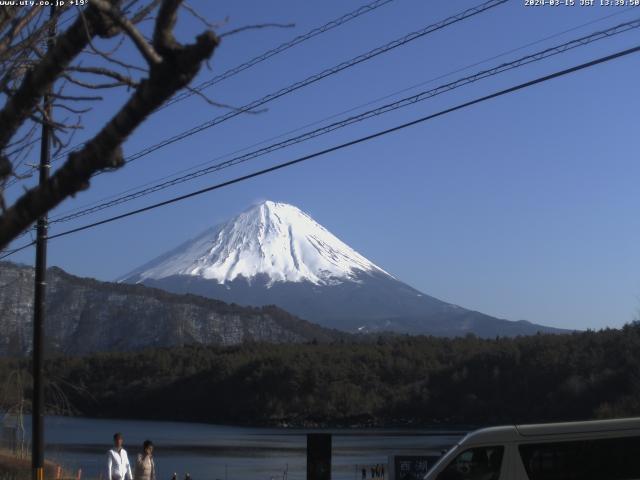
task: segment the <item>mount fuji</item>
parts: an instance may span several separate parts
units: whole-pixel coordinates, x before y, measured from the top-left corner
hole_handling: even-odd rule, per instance
[[[297,207],[288,204],[266,201],[250,208],[227,222],[214,227],[122,277],[119,282],[139,283],[177,293],[191,293],[248,306],[276,305],[307,320],[329,327],[351,332],[391,331],[405,333],[456,336],[472,333],[482,337],[525,335],[540,332],[562,332],[556,329],[521,321],[514,322],[493,317],[436,299],[409,286],[351,248]]]

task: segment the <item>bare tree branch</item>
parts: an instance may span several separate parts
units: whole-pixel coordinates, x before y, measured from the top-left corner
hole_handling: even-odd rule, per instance
[[[87,51],[87,53],[99,56],[108,62],[121,67],[127,69],[127,71],[132,70],[144,73],[148,73],[148,68],[143,68],[139,66],[127,63],[121,60],[114,58],[110,56],[106,53],[95,49],[92,51]]]
[[[90,0],[92,4],[97,6],[102,12],[110,16],[123,30],[131,39],[145,59],[150,65],[159,64],[162,60],[162,59],[144,37],[131,21],[130,21],[110,3],[105,0]]]
[[[68,136],[66,140],[60,143],[57,149],[53,152],[53,156],[55,157],[59,155],[61,151],[62,151],[68,147],[71,143],[76,133],[80,129],[75,129],[73,130],[72,130],[70,135]],[[81,118],[82,117],[78,116],[78,125],[81,125]]]
[[[86,16],[86,23],[79,17],[68,30],[57,37],[54,45],[37,65],[25,75],[20,86],[16,92],[9,97],[4,107],[0,112],[0,123],[3,127],[0,131],[0,151],[2,151],[21,125],[28,117],[44,94],[51,86],[56,79],[77,55],[82,51],[93,36],[111,32],[113,25],[97,8],[90,4],[81,17]]]
[[[4,35],[0,41],[0,54],[1,56],[15,38],[43,8],[39,5],[33,7],[27,11],[25,15],[16,19],[13,23],[11,30],[8,34]]]
[[[85,143],[80,150],[70,153],[66,162],[42,185],[30,189],[0,216],[0,249],[4,247],[38,218],[68,197],[88,188],[91,176],[99,171],[120,168],[124,163],[121,146],[129,136],[149,115],[177,92],[188,85],[219,44],[219,38],[210,30],[199,35],[194,44],[182,45],[174,39],[173,32],[180,0],[163,0],[158,13],[153,34],[153,47],[162,60],[158,63],[151,64],[148,77],[142,80],[130,98],[94,137]],[[78,50],[75,45],[73,51],[65,53],[58,51],[52,56],[60,58],[62,64],[54,74],[60,76]],[[92,10],[93,2],[87,10],[87,27],[99,31],[92,23],[99,23],[98,12]],[[61,39],[40,63],[45,63],[51,53],[60,48]],[[14,122],[18,114],[10,110],[5,116]],[[72,27],[81,32],[84,28],[79,19]],[[85,34],[82,48],[89,43]],[[44,85],[49,78],[40,80]],[[102,25],[102,30],[112,25]]]
[[[86,82],[73,77],[67,74],[62,74],[61,76],[71,83],[78,86],[88,89],[107,89],[120,87],[124,86],[131,87],[133,82],[133,81],[127,83],[118,81],[119,82],[101,83],[96,83]]]
[[[288,24],[270,23],[266,23],[264,24],[248,25],[231,30],[221,34],[219,36],[221,39],[225,37],[237,34],[242,32],[259,29],[270,28],[291,28],[296,26],[292,23]]]
[[[107,59],[116,53],[121,47],[124,44],[127,37],[123,35],[118,38],[118,40],[110,50],[102,50],[97,48],[91,40],[89,43],[89,45],[85,52],[86,53],[99,56],[105,59]]]
[[[242,111],[243,113],[254,114],[265,113],[268,109],[266,108],[258,109],[254,110],[248,109],[244,109],[227,104],[221,103],[210,98],[206,95],[200,90],[187,86],[185,89],[198,96],[208,103],[209,105],[234,111]]]
[[[74,129],[78,129],[83,128],[78,124],[72,125],[66,124],[62,122],[53,121],[49,119],[44,118],[44,116],[39,116],[35,114],[31,114],[30,118],[33,122],[42,125],[47,125],[52,128],[53,131],[62,131]]]
[[[131,23],[135,24],[139,23],[148,17],[149,13],[155,9],[160,3],[160,0],[153,0],[133,15],[131,19]]]
[[[104,99],[102,96],[90,96],[70,95],[66,95],[58,93],[52,93],[51,97],[58,100],[76,101],[80,102],[83,101],[100,101]]]
[[[8,157],[2,155],[0,158],[0,181],[4,181],[12,174],[13,170],[12,164]]]
[[[79,67],[70,67],[66,70],[74,72],[89,74],[111,78],[121,83],[126,84],[132,87],[137,87],[139,83],[135,80],[131,78],[116,71],[112,70],[102,67]]]
[[[173,35],[173,29],[177,21],[177,12],[183,0],[164,0],[161,6],[157,17],[153,34],[153,45],[158,53],[163,56],[168,52],[170,52],[179,46]],[[219,41],[216,36],[216,43]]]
[[[194,8],[192,7],[185,1],[181,6],[194,17],[198,20],[209,29],[214,29],[220,26],[215,24],[209,21]]]
[[[21,37],[20,41],[7,45],[5,50],[0,54],[0,61],[7,62],[29,61],[30,55],[36,52],[38,45],[46,36],[52,24],[57,23],[62,11],[57,9],[53,17],[43,22],[39,22],[39,18],[43,15],[44,9],[40,9],[33,21],[26,23],[25,28],[32,24],[32,28],[25,32],[24,29],[19,32]],[[23,57],[21,60],[19,57]]]
[[[59,108],[67,111],[71,113],[81,115],[87,113],[91,111],[91,107],[89,107],[81,109],[75,109],[65,104],[61,103],[55,103],[51,105],[55,108]]]

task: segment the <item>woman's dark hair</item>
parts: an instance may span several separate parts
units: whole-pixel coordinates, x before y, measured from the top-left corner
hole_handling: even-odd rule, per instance
[[[150,447],[153,447],[153,445],[152,441],[148,440],[145,440],[143,444],[143,449],[146,449]]]
[[[122,438],[122,434],[118,432],[113,435],[114,442],[115,441]]]

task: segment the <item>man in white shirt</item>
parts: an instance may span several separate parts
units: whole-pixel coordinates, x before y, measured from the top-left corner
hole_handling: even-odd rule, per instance
[[[132,472],[126,450],[123,447],[123,436],[119,433],[114,434],[114,448],[108,451],[108,467],[107,480],[133,480]]]

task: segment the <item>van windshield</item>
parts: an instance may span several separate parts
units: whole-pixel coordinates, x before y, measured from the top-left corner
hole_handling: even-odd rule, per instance
[[[465,450],[460,453],[451,461],[447,465],[443,471],[437,475],[436,480],[498,480],[500,474],[504,452],[504,446],[490,446],[488,447],[476,447]]]
[[[453,457],[460,447],[460,442],[450,447],[440,458],[432,467],[424,478],[424,480],[430,480],[434,478],[434,472],[438,470],[440,466],[448,463]]]

